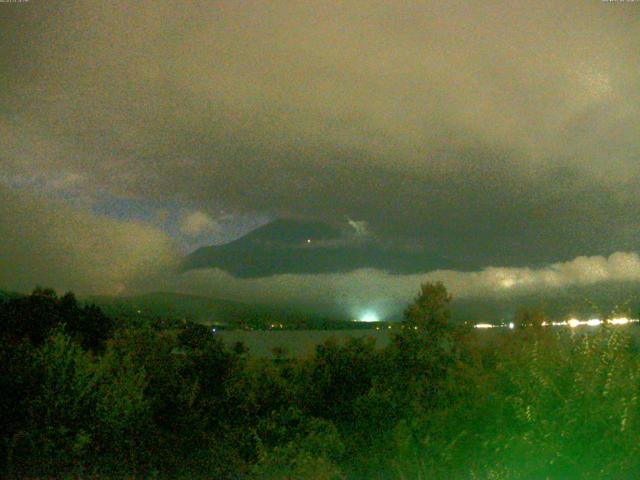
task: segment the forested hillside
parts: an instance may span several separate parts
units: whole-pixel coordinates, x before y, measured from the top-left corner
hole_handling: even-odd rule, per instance
[[[478,342],[474,332],[450,325],[449,305],[451,298],[442,284],[425,284],[405,313],[403,325],[387,348],[375,349],[373,341],[326,342],[309,358],[293,359],[281,354],[268,361],[251,359],[241,343],[228,348],[205,327],[191,323],[167,330],[160,324],[133,326],[106,316],[96,307],[79,305],[71,293],[60,297],[50,290],[37,289],[31,296],[5,299],[0,304],[0,389],[1,475],[6,478],[200,478],[223,479],[451,479],[634,478],[640,470],[640,356],[631,327],[603,327],[588,334],[541,328],[540,321],[497,336],[493,342]]]

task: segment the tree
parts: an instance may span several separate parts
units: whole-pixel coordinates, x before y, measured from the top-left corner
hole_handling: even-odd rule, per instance
[[[431,376],[442,377],[452,355],[454,347],[454,331],[450,321],[451,316],[449,308],[452,297],[441,282],[421,284],[421,289],[414,301],[405,311],[405,319],[402,325],[402,331],[394,337],[394,343],[396,348],[401,369],[415,378],[425,375]]]
[[[113,320],[104,314],[101,309],[93,305],[81,307],[78,303],[74,294],[70,292],[59,298],[52,289],[44,289],[37,287],[31,295],[12,299],[0,305],[0,336],[14,343],[26,338],[36,346],[40,346],[55,327],[65,324],[65,332],[79,342],[86,349],[101,351],[106,341],[111,335],[114,329]]]
[[[420,291],[414,301],[406,310],[401,332],[395,335],[389,354],[395,367],[389,375],[393,397],[392,401],[401,411],[406,412],[411,416],[427,416],[436,406],[446,404],[452,394],[454,374],[460,355],[460,344],[457,332],[450,323],[451,314],[449,308],[452,297],[441,282],[422,284]]]
[[[448,293],[446,288],[442,282],[429,282],[421,285],[421,289],[414,301],[405,311],[404,315],[405,317],[404,326],[411,328],[415,327],[428,335],[439,335],[449,329],[449,324],[451,316],[449,306],[452,300],[452,296]]]
[[[145,396],[148,380],[144,367],[136,363],[134,356],[130,353],[124,353],[110,344],[105,355],[101,356],[96,367],[98,382],[96,393],[95,413],[96,436],[101,445],[101,455],[111,454],[116,463],[125,463],[134,467],[146,457],[148,433],[152,430],[152,413],[149,399]]]
[[[67,331],[79,340],[83,348],[98,351],[103,351],[106,340],[112,335],[114,328],[114,324],[113,320],[104,314],[100,308],[94,305],[88,305],[80,308],[75,296],[72,292],[68,292],[59,299],[59,309],[62,320],[67,326]]]
[[[92,443],[91,431],[94,425],[97,378],[94,365],[90,355],[81,349],[60,326],[46,340],[36,354],[34,359],[40,376],[40,387],[35,397],[29,399],[30,407],[30,414],[25,431],[28,447],[22,450],[26,455],[22,458],[14,457],[15,462],[14,467],[20,475],[27,475],[31,469],[35,475],[50,474],[61,469],[68,469],[86,460]]]
[[[42,376],[36,360],[38,353],[31,343],[25,340],[19,343],[8,342],[4,339],[0,339],[0,478],[7,478],[8,472],[4,471],[6,467],[5,463],[12,464],[11,458],[18,462],[26,456],[21,453],[21,438],[26,440],[26,431],[30,420],[31,410],[31,400],[38,395],[42,384]]]
[[[295,410],[284,411],[278,419],[270,419],[275,429],[282,431],[284,437],[281,443],[270,448],[265,445],[261,444],[259,449],[257,461],[253,467],[252,478],[264,480],[277,480],[281,479],[302,480],[341,480],[345,478],[338,465],[344,453],[344,447],[338,431],[332,423],[326,420],[303,416]]]
[[[4,304],[0,313],[0,335],[13,342],[19,342],[26,337],[30,342],[37,346],[42,344],[51,330],[64,321],[60,313],[58,298],[53,290],[36,288],[30,296],[14,298]]]
[[[375,343],[373,339],[350,338],[344,345],[339,345],[335,339],[331,339],[322,344],[317,346],[314,358],[308,362],[304,389],[305,403],[309,413],[316,417],[331,419],[339,424],[352,421],[354,414],[355,400],[362,396],[367,395],[372,386],[378,370],[378,357],[375,350]]]

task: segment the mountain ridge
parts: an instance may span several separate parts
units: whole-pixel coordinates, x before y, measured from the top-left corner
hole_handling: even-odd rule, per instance
[[[356,231],[350,232],[346,225],[343,230],[320,222],[289,219],[278,219],[226,244],[199,248],[184,258],[180,271],[208,268],[218,268],[240,278],[255,278],[283,274],[343,273],[364,268],[378,269],[394,274],[410,274],[442,269],[470,270],[474,267],[433,253],[421,246],[409,248],[387,244],[372,236],[358,235]]]

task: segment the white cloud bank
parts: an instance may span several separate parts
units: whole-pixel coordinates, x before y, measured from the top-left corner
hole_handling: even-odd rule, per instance
[[[427,281],[442,281],[456,298],[464,298],[488,296],[515,295],[574,286],[588,286],[602,282],[625,281],[640,281],[640,258],[636,252],[618,252],[608,256],[579,257],[566,262],[555,263],[539,269],[490,267],[477,272],[464,272],[444,270],[412,275],[394,275],[377,270],[363,269],[347,273],[299,275],[288,274],[256,279],[238,279],[218,269],[207,269],[192,271],[169,279],[163,288],[181,292],[194,293],[244,301],[249,300],[268,303],[284,301],[303,304],[334,305],[342,306],[355,313],[368,305],[396,306],[408,303],[415,295],[421,283]]]

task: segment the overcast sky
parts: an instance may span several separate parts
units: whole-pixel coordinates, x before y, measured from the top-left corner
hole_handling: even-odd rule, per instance
[[[640,3],[591,1],[376,2],[236,1],[34,1],[0,4],[0,147],[0,231],[8,232],[0,249],[2,287],[23,288],[34,282],[89,291],[122,291],[135,276],[146,275],[149,265],[172,265],[180,255],[200,245],[225,242],[277,216],[298,216],[336,223],[351,219],[387,241],[426,245],[440,255],[472,259],[488,268],[543,267],[579,257],[637,251],[640,227]]]

